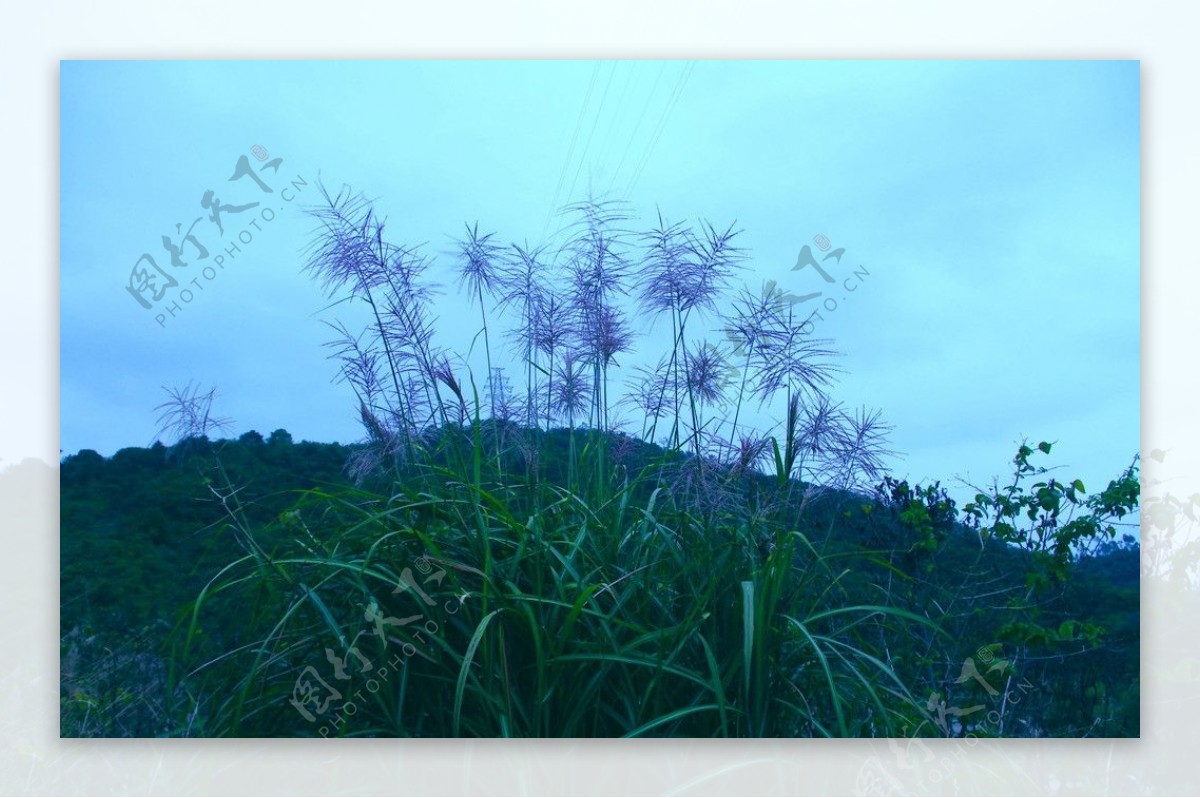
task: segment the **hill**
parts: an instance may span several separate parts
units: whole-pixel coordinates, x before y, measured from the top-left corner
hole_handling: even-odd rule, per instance
[[[1057,560],[1038,549],[986,534],[938,488],[886,480],[869,491],[779,481],[752,468],[728,468],[615,433],[544,431],[487,423],[428,435],[420,464],[399,459],[352,485],[346,466],[361,462],[369,447],[292,441],[286,431],[122,450],[109,459],[85,449],[61,462],[62,723],[64,736],[430,734],[610,736],[614,734],[1136,736],[1138,732],[1139,559],[1136,544],[1113,542]],[[315,691],[355,685],[371,661],[383,700],[361,710],[358,725],[325,722],[338,706],[313,699]],[[413,637],[410,597],[420,597],[426,648]],[[387,661],[406,681],[385,677]]]

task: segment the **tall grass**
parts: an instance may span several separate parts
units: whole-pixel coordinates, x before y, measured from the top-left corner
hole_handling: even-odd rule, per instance
[[[851,568],[810,537],[804,515],[826,488],[855,488],[877,478],[885,462],[887,429],[876,412],[846,410],[828,395],[836,374],[830,344],[804,336],[804,318],[774,290],[731,292],[745,260],[735,227],[667,222],[640,232],[628,207],[593,199],[566,207],[557,239],[537,247],[509,244],[471,224],[452,248],[464,301],[477,307],[479,331],[469,353],[453,353],[438,342],[428,255],[389,239],[386,222],[363,195],[323,190],[306,269],[359,325],[333,320],[332,356],[355,401],[366,435],[350,469],[357,487],[308,492],[268,530],[250,530],[230,511],[246,554],[213,578],[178,631],[171,677],[180,733],[236,735],[405,736],[879,736],[915,726],[928,715],[897,676],[883,641],[918,626],[938,634],[930,619],[849,590]],[[203,640],[206,612],[218,600],[242,606],[237,649],[217,650]],[[628,370],[622,361],[641,345],[656,345],[662,353],[656,369]],[[257,538],[284,542],[264,551]],[[756,428],[749,419],[780,419]]]

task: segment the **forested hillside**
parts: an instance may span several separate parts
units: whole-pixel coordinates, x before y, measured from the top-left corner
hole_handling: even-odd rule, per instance
[[[61,463],[62,735],[645,734],[1124,736],[1138,734],[1138,549],[1116,539],[1087,556],[1053,557],[987,536],[938,488],[885,480],[872,492],[831,489],[718,467],[626,437],[482,425],[444,434],[428,444],[444,465],[380,475],[351,487],[345,469],[362,448],[293,441],[286,432],[122,450],[109,459],[85,450]],[[602,449],[611,500],[591,509],[574,500],[572,454],[586,467]],[[373,662],[377,693],[362,692],[352,720],[312,698],[311,690],[366,685],[365,661]],[[505,434],[511,439],[500,462],[469,460]],[[463,483],[452,468],[464,460],[479,481]],[[500,487],[496,469],[515,476]]]

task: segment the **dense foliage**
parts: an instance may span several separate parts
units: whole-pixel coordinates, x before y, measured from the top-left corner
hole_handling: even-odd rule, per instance
[[[687,459],[618,435],[606,442],[616,484],[610,502],[590,508],[564,489],[571,432],[556,429],[539,442],[543,480],[536,488],[499,488],[484,462],[479,484],[460,483],[442,466],[389,492],[385,479],[356,488],[337,487],[352,447],[292,442],[286,433],[124,450],[108,460],[86,450],[62,462],[63,726],[64,735],[619,735],[631,733],[693,735],[1136,735],[1138,731],[1138,550],[1116,542],[1064,563],[1039,563],[1035,551],[978,535],[940,489],[886,480],[873,495],[793,485],[784,504],[767,499],[778,487],[767,476],[725,473],[722,489],[757,504],[758,512],[735,522],[728,505],[701,512],[671,485],[625,480],[667,460],[686,471]],[[308,687],[343,694],[322,712],[301,702]],[[218,484],[242,485],[233,515]],[[348,679],[338,680],[326,651],[333,651]],[[462,456],[472,452],[470,437],[458,438]],[[353,718],[338,710],[350,696]]]

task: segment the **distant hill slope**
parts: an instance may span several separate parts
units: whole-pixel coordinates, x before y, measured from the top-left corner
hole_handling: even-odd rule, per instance
[[[64,458],[60,465],[61,556],[61,619],[64,695],[87,673],[96,679],[98,651],[105,645],[132,644],[140,653],[103,669],[136,668],[142,679],[161,680],[168,636],[206,583],[222,568],[242,555],[217,488],[227,481],[238,489],[226,502],[238,502],[267,551],[292,544],[278,519],[305,489],[350,485],[346,466],[359,447],[295,441],[279,429],[265,439],[254,431],[232,440],[192,439],[172,447],[126,448],[107,459],[88,449]],[[982,596],[1022,590],[1031,565],[1028,552],[981,540],[958,522],[936,490],[924,495],[929,517],[915,525],[905,512],[913,495],[894,491],[871,494],[827,490],[796,514],[796,525],[821,563],[843,563],[848,571],[836,581],[847,602],[874,604],[884,589],[891,600],[921,617],[951,616],[966,633],[960,643],[965,652],[1019,638],[1027,645],[1031,630],[1008,626],[1001,600],[963,603],[965,591]],[[1105,631],[1100,648],[1076,643],[1075,626],[1038,643],[1044,676],[1072,686],[1046,705],[1034,733],[1082,733],[1098,690],[1133,690],[1121,706],[1133,701],[1133,710],[1103,722],[1108,735],[1136,735],[1139,621],[1139,556],[1136,547],[1113,545],[1100,555],[1073,563],[1070,578],[1042,603],[1046,623],[1089,623]],[[626,436],[614,435],[607,441],[615,480],[652,461],[685,463],[686,458]],[[539,434],[537,473],[542,481],[565,481],[569,433],[562,430]],[[153,711],[108,734],[155,733]],[[504,469],[517,475],[530,465],[515,446]],[[936,684],[937,663],[912,663],[913,672]],[[703,493],[682,491],[676,501],[710,501]],[[389,479],[363,487],[388,495]],[[765,476],[748,480],[751,491],[772,481]],[[216,611],[236,614],[240,608],[229,604]],[[213,634],[221,635],[221,624],[208,624]],[[213,640],[216,651],[229,641]]]

